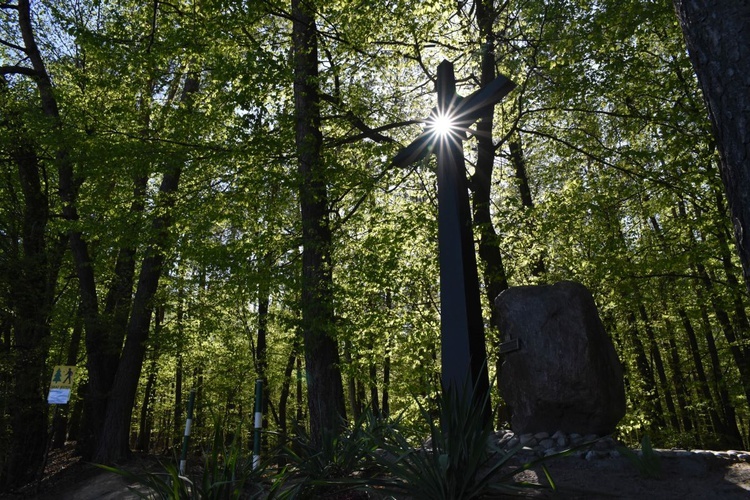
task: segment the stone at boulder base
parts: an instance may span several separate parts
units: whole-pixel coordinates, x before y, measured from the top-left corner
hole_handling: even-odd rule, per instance
[[[625,398],[622,369],[613,345],[605,331],[592,296],[584,286],[578,283],[566,281],[552,285],[512,287],[500,294],[495,301],[500,331],[504,340],[519,339],[519,349],[505,354],[501,370],[500,387],[502,395],[512,412],[511,427],[517,434],[561,431],[568,433],[606,435],[612,433],[625,412]]]

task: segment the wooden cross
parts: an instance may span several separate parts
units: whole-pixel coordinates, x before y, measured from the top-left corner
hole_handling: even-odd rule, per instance
[[[447,118],[453,123],[450,131],[443,135],[428,129],[393,159],[395,165],[405,167],[425,157],[434,151],[437,155],[438,207],[438,231],[441,305],[442,381],[444,390],[455,390],[459,397],[472,390],[475,401],[488,401],[489,383],[486,367],[486,352],[479,286],[466,178],[463,144],[470,126],[481,117],[492,116],[494,105],[502,100],[516,85],[502,75],[465,99],[457,95],[453,65],[445,59],[438,67],[437,80],[438,105],[431,114],[432,119]],[[466,380],[471,375],[471,386]],[[489,417],[489,406],[484,416]]]

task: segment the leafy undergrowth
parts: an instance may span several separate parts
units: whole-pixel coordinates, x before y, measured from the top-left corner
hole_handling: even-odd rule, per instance
[[[396,420],[382,420],[367,412],[345,431],[322,436],[315,445],[302,431],[280,448],[267,455],[274,459],[253,469],[251,456],[244,456],[236,446],[223,447],[219,427],[215,432],[214,446],[206,453],[198,474],[181,476],[174,465],[166,462],[158,472],[137,473],[114,467],[102,467],[124,476],[128,481],[140,485],[132,491],[143,498],[186,499],[323,498],[346,499],[372,498],[379,499],[394,498],[427,499],[431,500],[496,498],[501,495],[525,494],[531,489],[554,488],[554,483],[544,467],[548,486],[514,481],[514,475],[535,465],[539,461],[510,467],[509,463],[521,446],[508,452],[493,445],[491,422],[485,410],[488,400],[480,401],[467,390],[462,397],[451,391],[439,399],[438,419],[424,406],[419,407],[429,433],[428,441]]]

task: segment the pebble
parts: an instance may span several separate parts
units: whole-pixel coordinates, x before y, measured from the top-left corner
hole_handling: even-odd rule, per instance
[[[536,444],[536,440],[534,438],[533,434],[524,434],[520,436],[520,443],[525,446],[533,441],[535,445]]]
[[[590,461],[599,459],[616,458],[622,456],[616,448],[624,446],[610,436],[598,436],[591,434],[583,436],[576,433],[568,434],[558,430],[552,434],[546,432],[526,433],[519,436],[509,429],[501,429],[494,434],[498,447],[506,451],[522,446],[518,453],[525,457],[529,456],[537,458],[550,456],[580,446],[571,455]],[[697,456],[711,458],[716,457],[736,462],[750,462],[750,451],[733,450],[719,451],[712,450],[654,449],[654,453],[665,458],[671,458],[675,457],[686,458]],[[634,450],[638,456],[642,454],[641,450]]]
[[[555,441],[551,439],[547,438],[540,441],[539,442],[539,447],[546,451],[555,447]]]

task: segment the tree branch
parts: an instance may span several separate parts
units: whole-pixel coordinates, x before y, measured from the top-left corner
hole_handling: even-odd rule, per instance
[[[12,66],[0,66],[0,75],[20,74],[34,78],[38,76],[37,72],[31,68],[20,66],[14,65]]]
[[[0,45],[3,45],[10,48],[21,52],[26,53],[26,48],[1,39],[0,40]]]
[[[363,138],[369,138],[378,143],[390,143],[397,142],[393,139],[380,133],[382,131],[395,127],[390,126],[374,129],[365,124],[363,120],[357,116],[350,110],[344,111],[344,118],[356,128],[363,132],[355,136],[334,141],[334,144],[338,145],[355,142]],[[338,107],[343,107],[341,99],[321,92],[320,97],[321,99]]]

